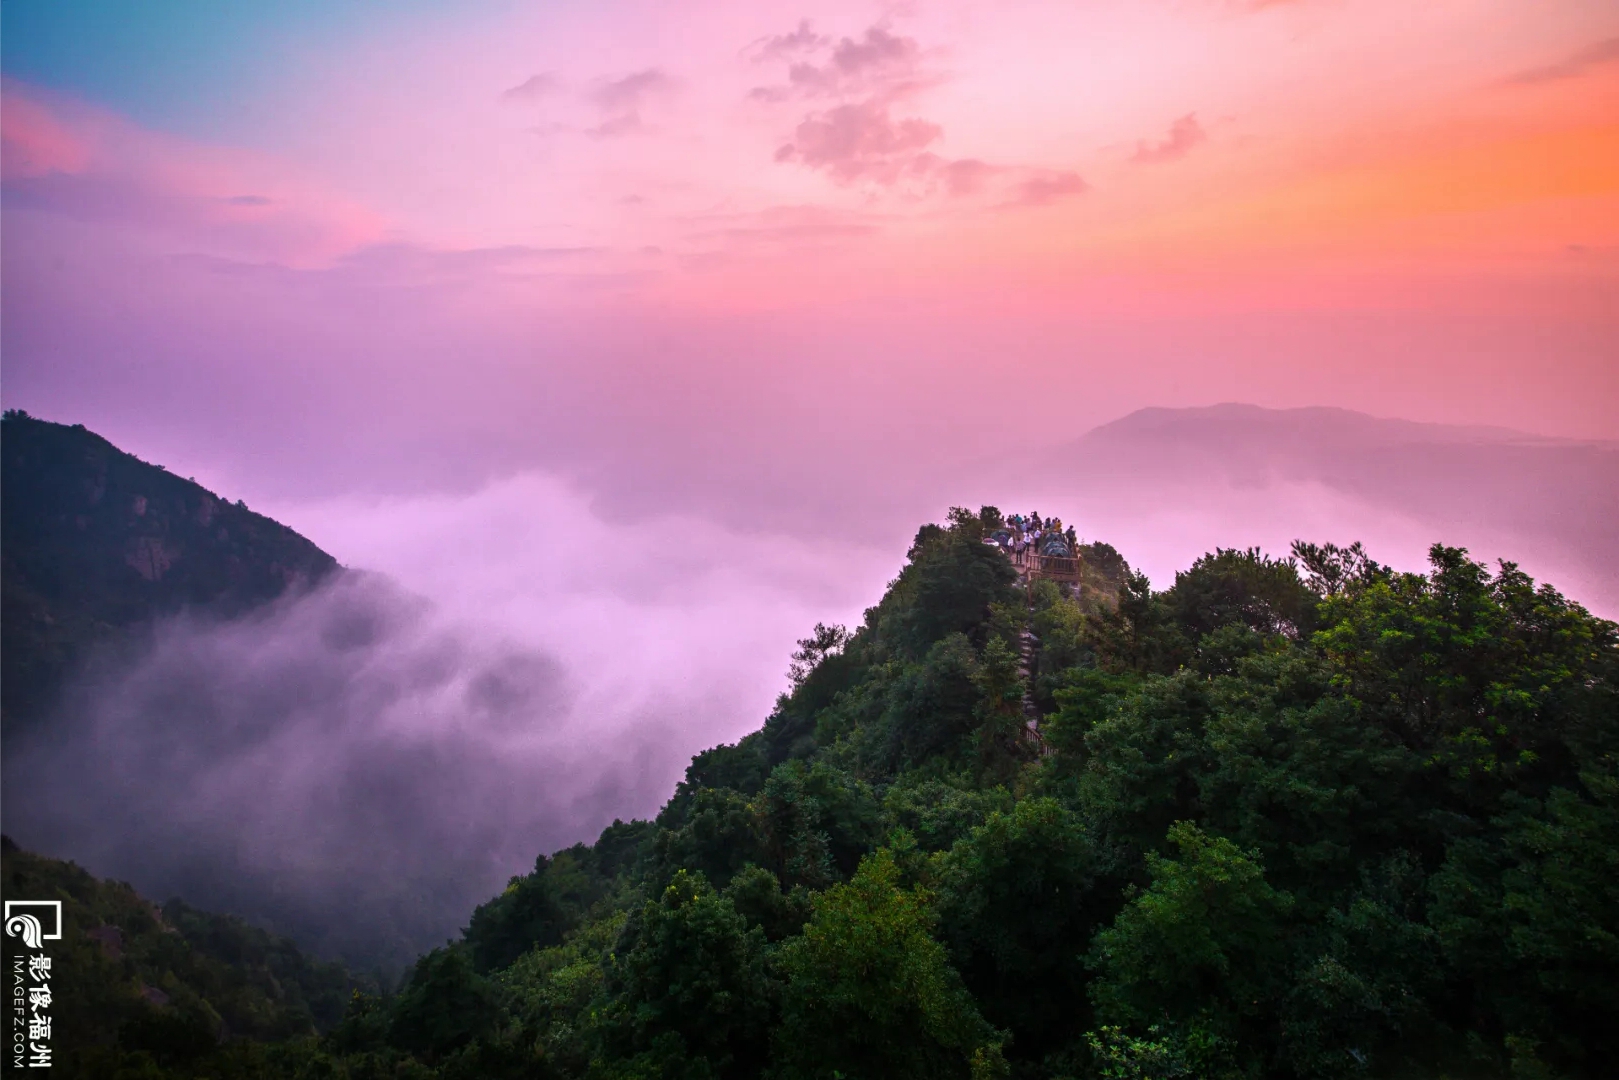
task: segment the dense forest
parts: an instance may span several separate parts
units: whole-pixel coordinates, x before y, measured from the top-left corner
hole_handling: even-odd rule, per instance
[[[699,754],[655,821],[615,822],[596,842],[549,854],[471,914],[459,938],[423,956],[391,992],[354,986],[340,1015],[329,1006],[331,979],[277,980],[279,1019],[232,1023],[205,992],[142,1004],[68,1065],[103,1077],[556,1078],[834,1078],[1599,1077],[1619,1048],[1619,630],[1505,563],[1493,570],[1437,545],[1427,574],[1393,572],[1359,549],[1297,544],[1289,559],[1221,549],[1156,591],[1105,543],[1088,546],[1082,587],[1020,583],[1004,555],[982,538],[1001,516],[988,507],[919,530],[902,571],[856,629],[817,626],[792,657],[789,688],[758,732]],[[156,916],[187,941],[183,911]]]

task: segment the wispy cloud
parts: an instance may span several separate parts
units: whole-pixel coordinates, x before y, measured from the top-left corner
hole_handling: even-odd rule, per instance
[[[674,80],[660,69],[650,68],[604,82],[588,93],[587,99],[604,114],[598,123],[583,129],[586,135],[608,138],[638,133],[649,129],[642,119],[642,110],[649,101],[669,94],[675,87]]]
[[[720,227],[703,229],[689,235],[693,240],[720,239],[747,243],[800,245],[853,239],[875,235],[880,227],[868,216],[811,205],[782,205],[734,219]]]
[[[934,159],[922,157],[921,152],[943,134],[941,126],[919,118],[893,119],[887,107],[873,102],[843,104],[823,113],[811,115],[798,125],[793,142],[781,146],[776,153],[777,161],[797,161],[813,169],[823,170],[836,181],[844,184],[865,180],[891,185],[908,172],[931,171]]]
[[[1046,205],[1065,198],[1081,194],[1089,190],[1090,186],[1077,172],[1065,171],[1028,179],[1018,184],[1014,189],[1011,205],[1029,207]]]
[[[784,34],[772,35],[757,39],[744,51],[756,64],[789,59],[802,53],[816,51],[832,43],[832,39],[814,32],[810,19],[801,20],[794,30]]]
[[[530,102],[553,95],[560,90],[561,84],[556,77],[548,73],[537,73],[523,82],[504,91],[501,96],[503,100],[510,102]]]
[[[1196,146],[1206,140],[1206,133],[1197,120],[1195,114],[1187,114],[1174,121],[1166,138],[1156,143],[1139,142],[1131,160],[1139,164],[1156,164],[1177,160],[1185,156]]]
[[[767,40],[767,47],[756,54],[756,60],[790,60],[785,83],[754,88],[749,95],[750,99],[769,103],[804,98],[845,98],[858,96],[890,101],[924,86],[942,81],[942,76],[921,70],[922,49],[916,39],[896,34],[881,24],[870,27],[860,36],[836,40],[813,33],[805,21],[795,32]]]
[[[590,93],[590,99],[602,108],[611,110],[632,109],[639,108],[647,97],[668,92],[673,86],[673,80],[660,69],[650,68],[613,80],[609,80]]]
[[[973,195],[982,191],[991,177],[1004,170],[980,160],[970,158],[941,163],[939,172],[949,194],[955,196]]]
[[[1509,85],[1530,85],[1576,78],[1586,75],[1595,69],[1619,62],[1619,36],[1600,41],[1577,51],[1556,63],[1519,72],[1504,81]]]
[[[378,239],[385,228],[376,214],[335,194],[277,157],[204,145],[143,127],[99,107],[7,78],[0,100],[0,192],[7,208],[22,208],[127,232],[163,237],[165,244],[232,257],[316,264]]]

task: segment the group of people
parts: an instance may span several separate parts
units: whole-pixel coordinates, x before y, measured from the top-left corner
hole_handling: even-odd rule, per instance
[[[1042,542],[1055,540],[1064,542],[1066,549],[1062,554],[1071,555],[1077,548],[1077,534],[1072,526],[1064,527],[1060,517],[1044,519],[1035,511],[1027,515],[1015,514],[1005,519],[1011,538],[1004,544],[1013,554],[1020,555],[1029,549],[1042,554],[1056,554],[1043,548]]]

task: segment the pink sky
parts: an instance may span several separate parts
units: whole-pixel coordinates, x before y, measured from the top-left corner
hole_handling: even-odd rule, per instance
[[[1271,485],[1141,485],[1131,476],[1048,470],[1020,485],[1018,462],[1143,406],[1329,405],[1415,420],[1496,425],[1576,439],[1619,439],[1619,9],[1609,0],[1166,0],[794,5],[560,1],[382,13],[267,33],[251,64],[184,88],[184,115],[8,70],[0,92],[0,325],[5,405],[92,429],[133,452],[287,522],[352,566],[381,570],[436,606],[425,628],[550,658],[572,679],[568,708],[549,710],[543,739],[514,756],[505,729],[482,735],[514,792],[557,774],[549,826],[513,839],[488,888],[532,859],[532,844],[586,838],[615,815],[651,812],[696,750],[758,727],[779,689],[792,642],[819,620],[856,622],[897,568],[916,525],[960,501],[1055,512],[1118,548],[1160,586],[1210,547],[1363,538],[1375,557],[1414,570],[1435,539],[1514,559],[1612,615],[1619,589],[1603,545],[1535,541],[1588,527],[1487,507],[1443,521],[1302,478]],[[292,640],[321,671],[320,601],[256,639],[251,627],[217,645],[251,660]],[[462,721],[429,700],[420,710],[433,740]],[[247,815],[264,805],[241,788],[230,805]]]
[[[818,459],[885,463],[921,444],[968,458],[1013,437],[1057,442],[1138,407],[1243,400],[1274,406],[1334,404],[1384,415],[1619,438],[1619,17],[1608,3],[1166,0],[1156,3],[516,5],[379,17],[277,43],[255,78],[198,88],[208,138],[135,121],[117,105],[10,77],[4,85],[4,329],[7,404],[90,425],[143,452],[249,493],[288,495],[459,482],[522,467],[720,469],[757,458],[787,469]],[[442,443],[417,466],[425,428]]]

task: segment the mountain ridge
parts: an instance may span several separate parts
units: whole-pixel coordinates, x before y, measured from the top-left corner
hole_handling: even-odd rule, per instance
[[[4,666],[0,708],[7,729],[35,721],[48,711],[63,680],[99,647],[113,645],[157,617],[191,607],[228,617],[319,582],[340,569],[336,559],[290,528],[123,451],[81,425],[57,424],[11,409],[0,424],[0,596],[0,666]]]

